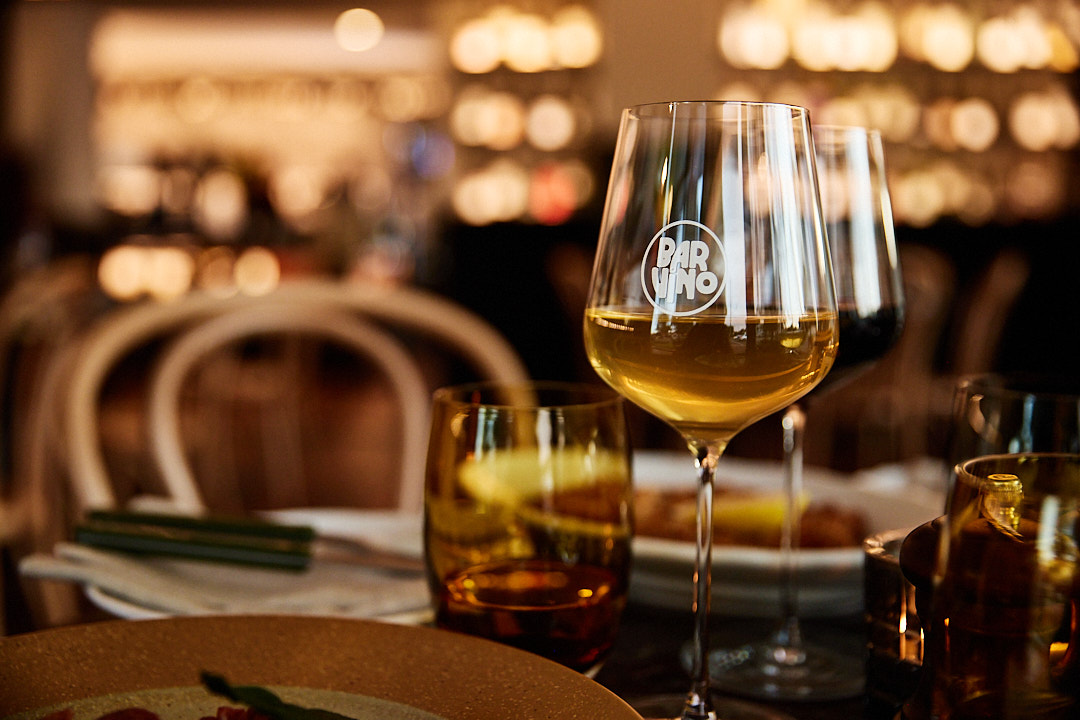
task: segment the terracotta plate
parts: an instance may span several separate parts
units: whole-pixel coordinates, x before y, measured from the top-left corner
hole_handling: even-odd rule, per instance
[[[433,629],[345,619],[265,616],[218,616],[103,622],[0,638],[0,718],[99,696],[137,691],[197,686],[201,670],[224,675],[231,683],[335,691],[404,704],[452,720],[495,718],[547,718],[551,720],[582,718],[641,719],[625,702],[596,683],[575,672],[537,656],[483,640]]]

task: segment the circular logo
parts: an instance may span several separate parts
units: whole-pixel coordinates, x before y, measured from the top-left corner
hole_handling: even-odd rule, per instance
[[[665,225],[653,237],[646,250],[641,264],[640,279],[645,295],[653,307],[667,314],[677,316],[694,315],[713,305],[723,291],[726,281],[724,270],[726,257],[723,244],[715,233],[704,224],[691,220],[680,220]],[[712,253],[719,253],[715,259]]]

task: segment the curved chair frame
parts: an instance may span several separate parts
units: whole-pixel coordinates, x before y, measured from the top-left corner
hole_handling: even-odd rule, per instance
[[[318,336],[335,342],[371,359],[386,376],[398,397],[402,415],[401,427],[403,446],[398,506],[402,510],[418,511],[422,508],[423,481],[429,401],[426,383],[414,359],[394,337],[355,316],[336,309],[314,305],[292,304],[273,300],[232,311],[210,320],[185,333],[166,349],[151,381],[149,395],[149,431],[154,457],[175,510],[192,514],[203,514],[207,509],[184,451],[180,417],[180,397],[184,380],[200,361],[216,350],[242,339],[261,335],[287,333]]]
[[[460,353],[483,378],[514,384],[529,380],[528,371],[512,346],[494,327],[469,310],[435,294],[414,288],[350,284],[320,281],[285,283],[268,296],[256,297],[238,296],[226,298],[202,292],[192,293],[179,300],[163,303],[148,302],[119,310],[91,330],[72,369],[64,409],[68,445],[67,464],[81,509],[115,508],[116,501],[102,453],[97,428],[97,406],[104,381],[116,361],[148,339],[197,320],[210,318],[246,304],[265,302],[269,296],[283,304],[312,304],[357,313],[391,326],[425,335]]]

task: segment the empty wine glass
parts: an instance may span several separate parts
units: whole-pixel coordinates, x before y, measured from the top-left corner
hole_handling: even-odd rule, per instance
[[[804,108],[778,104],[734,102],[673,102],[632,107],[622,115],[584,321],[585,347],[592,366],[605,381],[636,404],[670,424],[685,440],[698,472],[693,651],[690,691],[669,707],[685,719],[717,718],[726,714],[711,701],[708,665],[714,474],[720,456],[737,432],[807,394],[830,369],[837,350],[838,320],[808,114]],[[776,718],[782,715],[754,706],[739,708],[738,717]]]
[[[800,405],[808,407],[828,392],[849,381],[884,355],[899,337],[903,322],[904,301],[884,168],[884,152],[879,132],[858,127],[815,126],[813,130],[821,192],[836,287],[841,345],[832,369],[808,397],[789,407],[782,417],[785,511],[780,550],[780,620],[771,636],[758,643],[713,651],[710,660],[715,686],[745,696],[782,699],[823,699],[855,696],[862,692],[864,673],[861,658],[838,653],[804,640],[798,613],[797,557],[801,531],[802,455],[805,415]]]

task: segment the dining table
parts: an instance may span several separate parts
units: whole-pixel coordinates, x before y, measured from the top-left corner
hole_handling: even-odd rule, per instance
[[[681,654],[691,635],[692,618],[690,612],[630,601],[626,607],[614,647],[593,679],[633,706],[637,701],[658,696],[681,696],[689,688],[689,675],[681,660]],[[892,720],[896,709],[870,707],[862,695],[842,699],[811,701],[786,701],[734,698],[739,701],[764,705],[783,712],[797,720],[829,720],[856,718],[868,720]],[[861,656],[865,651],[864,621],[861,613],[841,616],[806,618],[803,622],[804,633],[809,640],[827,639],[834,651]],[[776,621],[768,619],[714,615],[711,621],[713,646],[729,645],[741,639],[766,637]],[[82,612],[81,623],[116,621],[115,617],[88,603]]]
[[[690,612],[630,602],[625,611],[613,651],[595,677],[596,681],[633,705],[638,700],[658,695],[677,695],[685,693],[689,686],[689,675],[679,657],[692,633],[692,618]],[[874,707],[867,703],[863,695],[841,699],[810,701],[788,701],[734,698],[743,702],[765,705],[783,712],[798,720],[832,720],[858,718],[869,720],[892,720],[896,709]],[[806,618],[801,622],[806,639],[830,644],[831,650],[860,657],[865,653],[865,628],[862,613],[841,616]],[[711,622],[711,647],[729,647],[748,638],[766,638],[777,621],[772,619],[713,615]]]
[[[693,617],[688,603],[682,603],[685,561],[669,558],[667,546],[658,549],[646,544],[637,548],[638,565],[613,647],[593,679],[631,705],[656,696],[683,698],[691,685],[685,657],[693,632]],[[864,662],[866,654],[866,621],[863,615],[861,571],[855,576],[849,555],[843,552],[844,572],[825,585],[826,565],[812,552],[803,557],[805,586],[799,603],[804,640]],[[771,608],[762,594],[776,579],[743,556],[746,552],[721,551],[723,569],[713,577],[713,610],[710,623],[710,647],[735,647],[747,642],[766,640],[777,627],[779,607]],[[905,480],[906,493],[898,496],[892,471],[882,470],[863,478],[860,484],[830,485],[831,476],[816,472],[810,474],[811,486],[821,498],[836,490],[863,503],[874,526],[883,522],[913,522],[933,515],[937,502],[936,494],[925,502],[914,502],[914,488]],[[297,513],[278,517],[285,522],[310,522],[325,532],[359,523],[393,547],[398,540],[413,553],[419,552],[419,525],[414,517],[375,513]],[[767,705],[797,720],[840,718],[893,719],[897,709],[869,703],[863,693],[837,699],[788,701],[754,698],[729,698],[740,701]],[[78,625],[118,620],[138,622],[138,607],[126,604],[92,586],[80,594]],[[659,456],[652,465],[647,455],[637,464],[645,477],[662,487],[668,467],[673,477],[681,467]],[[737,482],[743,472],[755,477],[761,471],[758,463],[728,463],[730,479]],[[212,564],[192,563],[191,578],[220,582]],[[907,498],[906,517],[899,497]],[[736,602],[740,590],[752,592]],[[717,691],[717,701],[726,699]],[[886,520],[875,518],[884,512]]]

